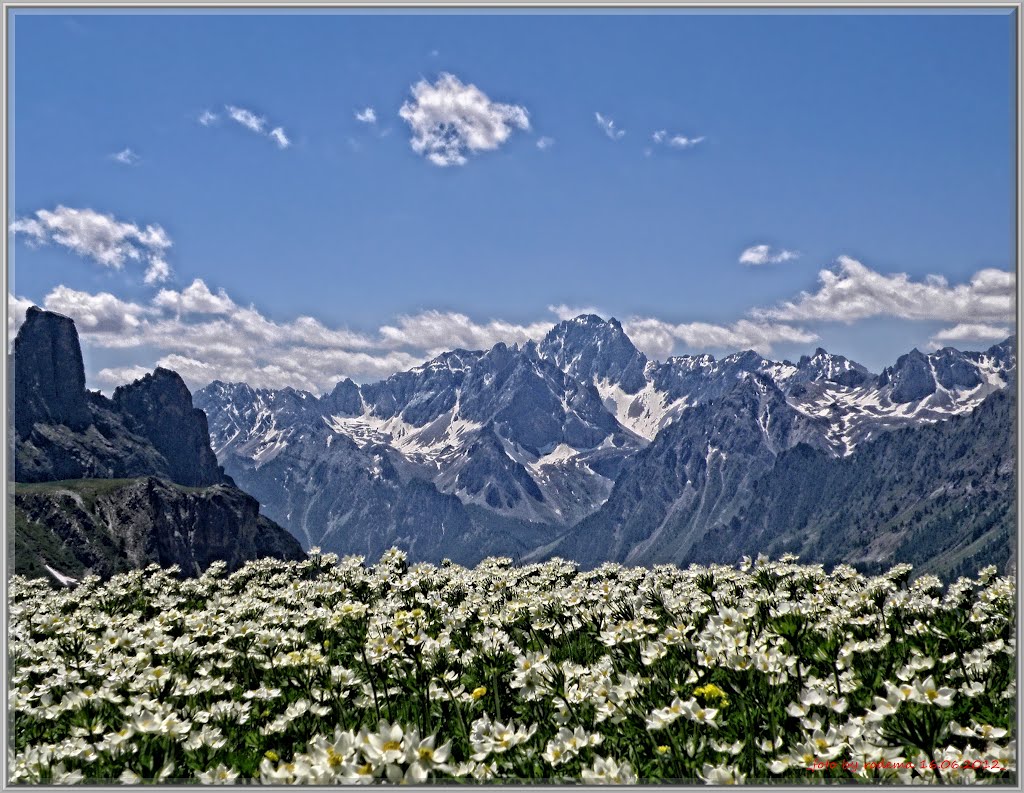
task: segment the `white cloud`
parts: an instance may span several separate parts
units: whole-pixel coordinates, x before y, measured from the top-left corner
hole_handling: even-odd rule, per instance
[[[489,348],[498,342],[519,343],[542,338],[551,328],[551,322],[537,322],[524,326],[499,320],[477,323],[464,314],[429,310],[416,315],[400,317],[396,326],[385,325],[378,330],[384,346],[398,348],[418,348],[432,355],[455,348],[475,350]]]
[[[188,314],[229,314],[237,308],[235,304],[223,289],[218,290],[217,295],[212,292],[203,280],[195,279],[192,284],[180,292],[168,289],[161,290],[153,300],[154,306],[172,311],[177,315]]]
[[[800,254],[798,252],[784,249],[775,250],[765,243],[749,247],[742,252],[739,258],[739,263],[756,266],[786,262],[798,258]]]
[[[171,240],[161,226],[154,224],[141,227],[133,223],[119,221],[111,215],[102,214],[91,209],[76,209],[60,206],[53,210],[37,210],[34,217],[19,218],[11,226],[12,231],[26,236],[31,244],[55,243],[107,267],[121,270],[127,260],[147,262],[145,281],[150,283],[166,280],[171,274],[163,253],[172,246]]]
[[[654,143],[659,145],[664,144],[672,148],[683,149],[692,148],[705,140],[704,136],[695,137],[691,138],[681,134],[670,135],[666,130],[662,129],[654,132],[651,137]]]
[[[781,343],[806,343],[816,341],[819,337],[811,331],[785,324],[743,319],[727,325],[699,322],[675,324],[652,318],[634,318],[623,322],[623,329],[636,346],[652,357],[663,360],[670,355],[679,343],[696,352],[709,349],[728,350],[753,349],[764,355],[770,354],[773,348]]]
[[[536,145],[538,149],[542,150],[546,150],[550,148],[554,145],[555,141],[553,138],[546,136],[542,136],[536,141]]]
[[[505,143],[515,129],[528,130],[530,126],[527,110],[522,106],[494,102],[476,86],[464,84],[452,74],[442,73],[433,85],[423,79],[411,88],[413,99],[404,103],[399,112],[400,117],[407,122],[412,132],[411,147],[434,164],[439,166],[464,165],[467,161],[467,154],[495,150]]]
[[[97,374],[96,380],[100,384],[110,388],[133,382],[149,374],[152,370],[145,367],[136,365],[132,366],[112,368],[103,368]]]
[[[171,272],[170,267],[164,259],[157,257],[151,258],[144,276],[144,283],[152,285],[153,284],[165,282],[169,277]]]
[[[44,306],[75,318],[84,345],[102,349],[139,349],[142,359],[96,374],[101,385],[115,385],[132,379],[141,368],[150,369],[154,349],[160,365],[177,370],[192,387],[200,387],[213,380],[244,381],[260,387],[292,386],[318,392],[328,390],[344,376],[369,382],[412,367],[450,349],[487,349],[499,342],[520,343],[543,338],[555,322],[547,317],[525,324],[496,319],[477,321],[462,313],[431,310],[403,316],[369,334],[328,326],[313,317],[301,316],[286,322],[272,321],[253,306],[242,307],[222,289],[212,290],[199,278],[182,290],[163,289],[145,307],[105,293],[90,294],[59,286],[46,297]],[[776,343],[814,341],[815,334],[784,324],[744,319],[726,326],[707,323],[674,324],[653,318],[630,318],[622,324],[636,345],[654,357],[667,358],[680,343],[695,350],[754,348],[767,354]],[[604,314],[598,308],[560,304],[547,307],[560,320],[584,314]]]
[[[928,275],[922,280],[913,280],[906,273],[883,274],[870,269],[855,259],[843,256],[838,259],[838,270],[820,270],[818,290],[811,292],[802,292],[796,299],[768,308],[756,309],[750,313],[756,318],[795,321],[823,320],[850,323],[858,320],[882,316],[914,320],[940,320],[956,323],[1010,323],[1014,319],[1015,277],[1012,272],[995,269],[983,269],[974,274],[968,283],[951,286],[944,276]]]
[[[486,349],[498,342],[521,343],[542,338],[555,322],[549,316],[523,323],[494,318],[481,321],[462,313],[428,310],[400,317],[367,333],[328,325],[310,315],[282,321],[271,319],[254,306],[242,306],[223,289],[212,289],[198,278],[184,289],[161,289],[147,305],[131,302],[107,293],[90,294],[59,286],[44,298],[43,306],[75,318],[86,348],[136,350],[134,358],[95,375],[103,385],[115,385],[152,366],[152,360],[180,372],[191,387],[201,387],[212,380],[245,381],[260,387],[294,386],[316,392],[327,390],[344,377],[370,382],[425,362],[440,352],[456,348]],[[648,316],[631,316],[621,322],[631,340],[653,358],[663,360],[682,347],[689,351],[754,349],[765,355],[781,344],[806,344],[818,340],[817,333],[798,322],[895,315],[877,290],[868,302],[871,311],[847,309],[863,305],[861,284],[881,280],[890,292],[908,292],[917,308],[901,302],[899,317],[924,320],[947,319],[952,327],[935,333],[935,345],[945,340],[1001,340],[1012,323],[1013,274],[983,269],[966,285],[951,287],[937,276],[921,282],[899,281],[906,276],[883,276],[848,260],[845,274],[829,274],[843,284],[828,282],[818,292],[772,308],[752,310],[747,317],[731,322],[671,322]],[[547,307],[558,320],[585,314],[609,315],[596,307],[557,305]],[[11,323],[15,327],[30,301],[9,297]],[[825,288],[846,293],[843,299],[829,299]],[[966,311],[979,316],[961,320],[953,314]],[[985,312],[1003,315],[987,320]]]
[[[103,292],[95,294],[74,290],[60,284],[44,298],[43,305],[47,310],[62,314],[72,318],[81,334],[132,334],[139,330],[143,319],[150,310],[140,305],[122,300],[112,294]]]
[[[368,106],[361,110],[355,112],[355,117],[357,121],[368,124],[375,124],[377,121],[377,116],[374,108]]]
[[[692,138],[688,138],[682,135],[676,135],[668,140],[668,145],[674,148],[690,148],[697,145],[706,139],[702,136]]]
[[[197,119],[199,123],[204,126],[209,126],[217,122],[219,119],[218,115],[208,110],[204,110]]]
[[[625,130],[617,129],[614,120],[604,116],[599,112],[595,112],[595,120],[598,125],[611,140],[616,141],[620,139],[626,134]]]
[[[34,305],[33,301],[13,295],[9,292],[8,297],[7,317],[9,342],[13,343],[13,339],[24,320],[28,308]]]
[[[136,165],[140,160],[139,155],[130,148],[126,148],[121,151],[111,155],[111,159],[121,164],[128,165]]]
[[[268,137],[281,149],[286,149],[292,144],[282,126],[278,126],[268,130],[268,123],[266,118],[248,109],[232,105],[224,105],[229,118],[252,132]],[[200,117],[200,123],[207,125],[217,119],[214,115],[207,112]],[[208,121],[203,119],[210,115]]]
[[[933,347],[941,347],[953,342],[996,342],[1001,341],[1011,335],[1012,331],[1010,327],[976,323],[959,323],[954,326],[943,329],[934,334],[929,343]]]
[[[241,306],[222,289],[212,290],[199,278],[182,290],[162,289],[147,306],[125,301],[107,293],[90,294],[59,286],[44,299],[44,306],[76,320],[84,346],[98,349],[139,350],[139,360],[97,373],[98,382],[106,386],[130,380],[140,367],[150,370],[154,350],[159,357],[157,363],[179,371],[191,387],[200,387],[214,379],[237,381],[268,387],[293,386],[319,392],[331,388],[339,379],[376,380],[420,364],[442,351],[458,348],[485,349],[500,341],[513,343],[542,338],[553,322],[546,320],[523,325],[496,319],[480,322],[455,312],[426,311],[403,317],[368,334],[330,327],[310,316],[301,316],[286,322],[273,321],[253,306]],[[19,309],[22,316],[27,303]]]
[[[276,127],[268,134],[275,142],[279,148],[284,149],[289,147],[291,142],[287,137],[282,127]]]
[[[230,118],[253,132],[262,133],[266,123],[266,119],[247,109],[230,105],[224,106]]]

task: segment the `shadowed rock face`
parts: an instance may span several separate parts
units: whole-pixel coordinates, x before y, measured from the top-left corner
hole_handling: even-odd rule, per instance
[[[80,431],[90,423],[91,417],[87,407],[84,368],[76,327],[70,318],[31,306],[15,341],[14,348],[15,390],[15,428],[18,435],[26,436],[37,422],[60,424]]]
[[[177,564],[185,576],[198,575],[214,561],[223,560],[231,572],[249,560],[270,556],[288,561],[306,558],[298,541],[273,522],[259,514],[259,502],[234,487],[223,484],[206,488],[188,490],[153,477],[133,480],[105,482],[96,488],[97,479],[29,486],[15,493],[15,506],[25,520],[45,526],[83,568],[104,577],[154,563],[166,567]]]
[[[113,405],[124,416],[130,429],[150,441],[167,462],[169,478],[178,483],[188,486],[207,486],[223,481],[223,475],[210,445],[208,425],[205,413],[193,407],[191,394],[181,377],[175,372],[159,367],[154,372],[128,385],[117,387],[113,397]]]

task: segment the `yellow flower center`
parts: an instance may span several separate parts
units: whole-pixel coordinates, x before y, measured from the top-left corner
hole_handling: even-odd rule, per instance
[[[397,741],[388,741],[383,744],[383,751],[399,751],[401,748],[401,743]]]
[[[430,748],[420,748],[418,751],[419,759],[423,761],[432,761],[434,754],[434,750]]]

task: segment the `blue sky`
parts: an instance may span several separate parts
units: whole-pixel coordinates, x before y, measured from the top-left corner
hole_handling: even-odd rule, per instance
[[[879,369],[913,346],[986,347],[1011,328],[1014,257],[1014,17],[1007,13],[617,13],[613,14],[295,13],[18,13],[13,24],[13,305],[42,304],[75,316],[83,335],[91,385],[107,387],[160,362],[178,367],[193,386],[216,377],[320,389],[344,375],[369,381],[447,347],[522,340],[579,308],[617,316],[652,356],[753,347],[776,358],[795,357],[820,345]],[[460,163],[438,164],[412,147],[418,133]],[[440,122],[454,123],[456,149],[444,149]],[[355,119],[373,107],[375,123]]]

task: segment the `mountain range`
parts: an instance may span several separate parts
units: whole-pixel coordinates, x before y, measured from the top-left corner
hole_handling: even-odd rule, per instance
[[[823,561],[894,562],[893,553],[945,572],[978,560],[1010,564],[1015,483],[1013,384],[1017,374],[1014,336],[982,352],[912,350],[878,375],[842,356],[819,349],[795,362],[773,362],[750,350],[727,356],[696,355],[652,361],[636,348],[617,321],[584,314],[556,325],[541,341],[480,351],[454,350],[377,383],[360,385],[346,379],[321,396],[293,389],[254,389],[243,383],[214,382],[196,393],[193,402],[207,414],[213,451],[228,474],[307,547],[375,557],[393,544],[405,548],[413,558],[473,563],[492,553],[534,560],[557,554],[592,566],[607,560],[637,563],[724,561],[762,550],[795,550]],[[922,537],[938,537],[943,526],[943,549],[923,545]]]

